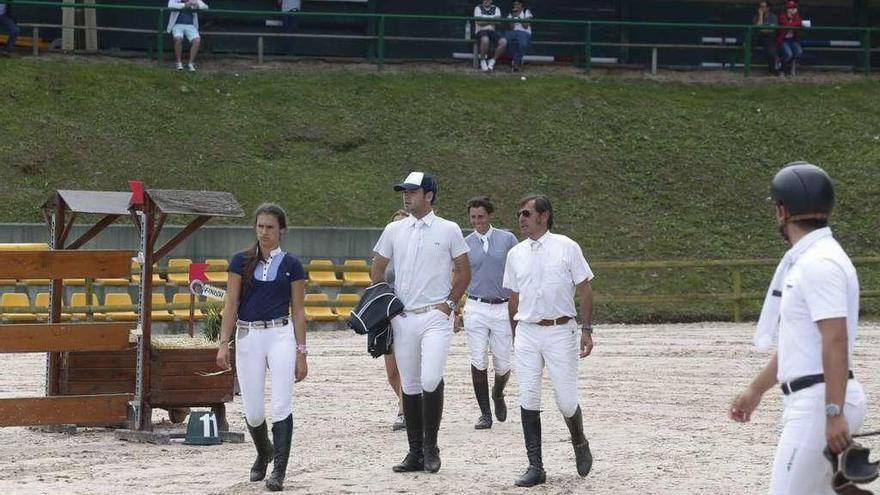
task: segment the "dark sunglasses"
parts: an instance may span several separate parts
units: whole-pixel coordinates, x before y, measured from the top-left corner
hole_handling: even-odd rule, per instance
[[[531,217],[532,213],[530,210],[525,210],[525,209],[517,212],[516,216],[518,217],[516,218],[522,217],[520,216],[527,218]]]

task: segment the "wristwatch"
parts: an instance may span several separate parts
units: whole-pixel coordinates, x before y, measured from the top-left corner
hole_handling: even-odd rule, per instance
[[[581,325],[581,330],[584,331],[591,333],[593,333],[593,328],[592,324],[585,324]]]
[[[840,405],[830,403],[825,405],[825,411],[826,417],[831,417],[840,416],[842,412]]]
[[[458,304],[454,301],[450,299],[451,300],[446,300],[445,303],[453,312],[457,310],[458,308]]]

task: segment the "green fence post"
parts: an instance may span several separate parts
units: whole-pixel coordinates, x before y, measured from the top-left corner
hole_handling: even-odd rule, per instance
[[[585,66],[585,70],[587,74],[591,74],[592,58],[592,45],[591,41],[592,31],[592,22],[587,22],[585,26],[585,32],[584,30],[585,39],[584,44]]]
[[[92,308],[92,301],[94,296],[93,279],[87,278],[85,281],[86,307],[87,305],[86,314],[86,319],[89,321],[93,321],[94,312]]]
[[[385,50],[385,15],[380,15],[379,20],[379,28],[378,53],[378,69],[382,70],[384,64]]]
[[[751,60],[752,44],[752,28],[748,27],[745,38],[743,41],[743,47],[744,52],[743,56],[744,66],[744,77],[748,78],[750,71]]]
[[[732,276],[734,300],[734,322],[742,322],[742,282],[741,271],[738,269],[734,269]]]
[[[161,66],[164,62],[164,38],[162,34],[163,30],[163,26],[162,26],[164,17],[163,12],[163,8],[158,9],[157,18],[156,44],[157,50],[156,56],[157,64]]]
[[[865,76],[870,76],[871,72],[871,27],[865,29],[862,42],[863,46],[863,63]]]

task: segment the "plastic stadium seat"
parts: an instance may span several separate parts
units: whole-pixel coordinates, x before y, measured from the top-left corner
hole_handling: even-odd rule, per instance
[[[153,266],[154,270],[152,278],[153,284],[155,285],[157,284],[164,285],[165,281],[155,272],[156,268],[155,263]],[[140,284],[141,278],[139,274],[131,274],[131,281],[136,284]],[[139,273],[140,271],[140,263],[133,261],[131,266],[132,270]]]
[[[79,307],[86,306],[86,294],[83,292],[72,293],[70,297],[70,306]],[[79,313],[69,313],[66,315],[75,318],[84,322],[87,318],[86,313],[77,312]],[[93,313],[93,321],[105,321],[106,315],[102,312],[97,313]],[[91,303],[94,307],[100,304],[96,294],[93,293]]]
[[[187,272],[179,273],[172,273],[168,272],[166,277],[169,284],[176,285],[189,285],[189,275]],[[192,261],[191,259],[169,259],[168,264],[168,268],[188,268]]]
[[[96,279],[95,282],[96,285],[107,286],[128,286],[132,283],[130,278],[106,278],[104,279]]]
[[[166,309],[159,310],[154,308],[151,312],[151,319],[154,321],[173,321],[174,317],[170,311]],[[168,303],[165,297],[164,293],[153,293],[151,302],[154,306],[159,305],[164,305]]]
[[[4,293],[0,298],[0,312],[2,312],[4,319],[15,322],[35,322],[38,318],[35,313],[25,311],[20,309],[16,311],[17,308],[26,308],[31,306],[29,298],[26,293]]]
[[[186,293],[177,293],[173,295],[172,304],[189,304],[190,300],[190,294]],[[189,309],[175,309],[171,311],[175,317],[183,320],[189,320]],[[195,301],[196,307],[194,314],[194,320],[199,321],[204,318],[204,314],[198,306],[201,302],[197,296]]]
[[[86,282],[86,279],[80,278],[78,279],[64,279],[63,282],[63,286],[71,286],[84,287]]]
[[[309,284],[313,284],[327,286],[341,286],[344,282],[336,277],[336,273],[332,271],[308,271]],[[323,266],[327,265],[332,266],[333,262],[327,259],[314,259],[305,267],[307,271],[312,266]]]
[[[305,312],[308,320],[321,321],[337,321],[337,316],[332,311],[331,306],[309,306],[309,303],[322,302],[329,302],[329,298],[326,294],[320,293],[318,294],[306,294],[304,302],[305,304]]]
[[[20,250],[35,251],[49,250],[49,247],[47,243],[0,243],[0,251],[16,251]]]
[[[346,285],[365,287],[372,285],[372,283],[369,272],[355,272],[343,271],[343,280]],[[366,260],[357,259],[348,259],[343,263],[346,266],[368,267]]]
[[[228,274],[227,270],[229,265],[228,260],[224,259],[206,259],[205,261],[211,268],[216,267],[222,267],[224,271],[218,272],[206,272],[209,282],[214,285],[226,285],[228,281]]]
[[[339,320],[346,321],[350,318],[350,313],[359,302],[361,297],[357,294],[338,294],[335,301],[336,305],[336,312]]]
[[[28,286],[35,287],[44,287],[49,285],[50,281],[49,279],[22,279],[21,282]]]
[[[109,293],[111,294],[106,294],[104,302],[105,306],[119,306],[132,305],[133,303],[131,297],[126,293]],[[108,311],[106,314],[108,320],[117,321],[138,321],[138,313],[133,311]]]

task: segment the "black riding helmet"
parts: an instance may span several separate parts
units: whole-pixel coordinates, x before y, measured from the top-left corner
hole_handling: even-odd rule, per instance
[[[794,221],[813,219],[827,219],[831,212],[834,202],[834,193],[832,181],[826,172],[817,166],[802,161],[798,161],[787,164],[776,174],[772,181],[770,190],[771,198],[775,203],[784,205],[789,214],[788,221]]]

